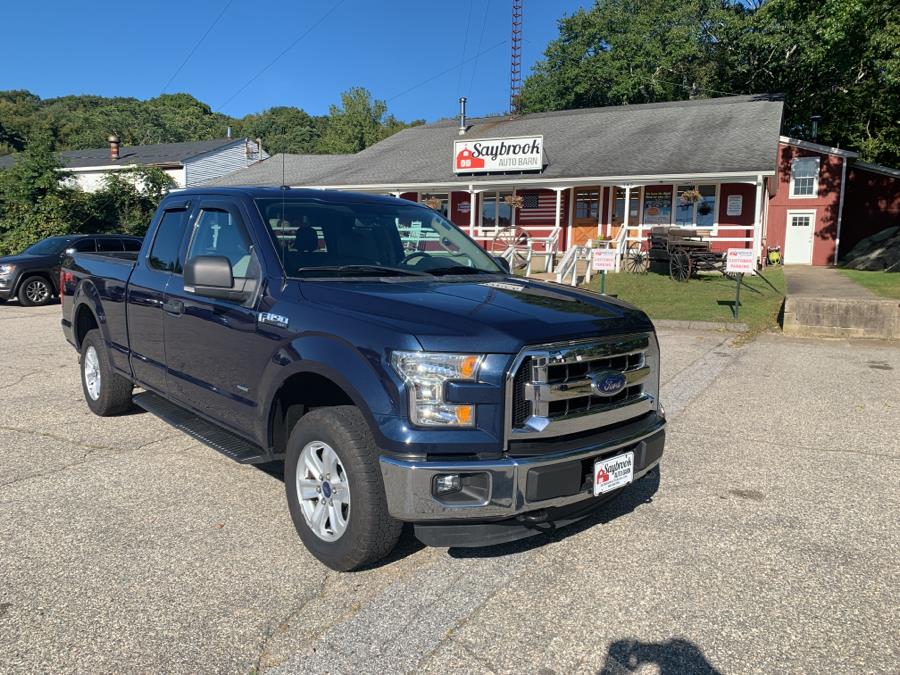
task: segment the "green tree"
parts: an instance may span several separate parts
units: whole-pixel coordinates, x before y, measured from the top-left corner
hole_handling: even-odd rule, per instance
[[[78,201],[74,194],[76,190],[64,184],[68,176],[63,170],[58,157],[53,151],[53,139],[48,133],[40,133],[31,138],[24,151],[18,154],[16,163],[8,169],[0,172],[0,255],[16,252],[48,236],[66,233],[70,229],[74,206]]]
[[[333,154],[355,153],[389,136],[407,126],[387,113],[387,104],[380,100],[373,100],[370,92],[364,88],[356,87],[341,94],[341,106],[331,105],[326,124],[318,148],[318,152]]]
[[[102,188],[87,197],[84,209],[85,213],[81,226],[93,231],[112,231],[143,236],[146,232],[153,215],[162,199],[175,185],[174,180],[161,169],[154,167],[141,167],[130,170],[110,173],[104,177]]]
[[[301,109],[294,107],[282,106],[268,109],[260,113],[247,115],[236,122],[234,129],[235,134],[253,139],[262,138],[264,148],[269,154],[282,153],[290,153],[307,154],[315,152],[322,133],[323,125],[321,118],[314,118]]]

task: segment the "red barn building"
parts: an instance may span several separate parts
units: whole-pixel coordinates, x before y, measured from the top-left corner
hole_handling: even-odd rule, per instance
[[[645,245],[651,227],[668,226],[690,229],[710,240],[715,251],[733,247],[752,248],[762,261],[768,247],[780,246],[787,263],[826,265],[860,238],[898,221],[898,191],[900,172],[857,162],[855,153],[780,136],[783,103],[780,97],[761,95],[585,109],[442,122],[408,128],[354,155],[324,157],[311,155],[286,155],[284,174],[289,185],[384,193],[430,204],[487,247],[503,228],[513,227],[529,236],[536,250],[549,246],[560,252],[574,246],[601,245],[619,249]],[[221,180],[218,184],[281,185],[283,159],[277,156]]]

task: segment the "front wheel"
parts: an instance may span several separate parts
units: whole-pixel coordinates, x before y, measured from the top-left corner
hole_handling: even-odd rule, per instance
[[[43,277],[37,276],[32,276],[25,279],[20,286],[17,294],[21,305],[28,307],[46,305],[53,299],[53,290],[48,280]]]
[[[110,362],[108,352],[99,330],[95,329],[89,331],[82,340],[81,351],[81,377],[84,397],[91,411],[100,416],[111,416],[127,411],[131,405],[133,387],[131,382],[114,371]]]
[[[288,444],[285,463],[285,484],[290,514],[301,540],[310,552],[329,568],[339,571],[350,571],[375,562],[389,554],[399,539],[402,523],[392,518],[389,513],[374,439],[360,411],[355,406],[336,406],[316,409],[303,416],[293,429]]]

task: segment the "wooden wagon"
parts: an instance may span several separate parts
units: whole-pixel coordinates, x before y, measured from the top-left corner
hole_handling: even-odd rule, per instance
[[[649,249],[645,251],[639,242],[632,245],[626,254],[626,270],[634,272],[646,272],[652,262],[667,263],[671,279],[678,281],[686,281],[695,273],[701,271],[716,271],[725,275],[725,253],[711,251],[710,241],[698,235],[695,230],[670,227],[653,227],[650,233]]]

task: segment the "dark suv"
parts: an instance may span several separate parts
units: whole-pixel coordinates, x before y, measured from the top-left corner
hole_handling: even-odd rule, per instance
[[[138,252],[143,240],[138,237],[112,234],[106,235],[83,234],[49,237],[29,247],[17,255],[0,257],[0,303],[17,296],[22,306],[34,306],[48,304],[58,293],[60,264],[68,252]]]

